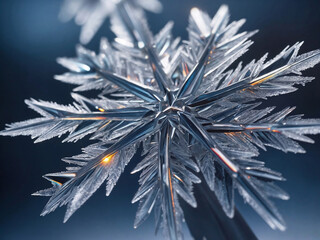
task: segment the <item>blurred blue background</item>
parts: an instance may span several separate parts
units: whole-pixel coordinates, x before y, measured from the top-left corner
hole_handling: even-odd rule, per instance
[[[110,197],[106,198],[102,187],[65,225],[62,222],[65,209],[60,209],[44,218],[39,215],[47,199],[32,197],[31,193],[50,186],[42,177],[45,173],[63,170],[65,166],[60,159],[80,152],[80,148],[88,144],[86,140],[73,144],[60,144],[59,138],[35,145],[28,137],[9,138],[0,137],[0,239],[9,240],[68,239],[133,239],[155,239],[152,219],[136,230],[133,229],[133,222],[137,206],[130,203],[137,186],[138,176],[128,174],[137,162],[130,162]],[[64,69],[56,64],[55,59],[61,56],[74,56],[74,47],[78,40],[80,28],[72,22],[65,24],[58,21],[57,17],[61,1],[45,0],[0,0],[0,130],[5,124],[38,116],[26,107],[22,100],[32,97],[36,99],[50,100],[65,104],[72,100],[69,93],[72,87],[53,80],[53,75],[64,72]],[[287,45],[291,45],[298,41],[305,41],[302,52],[320,48],[320,1],[276,0],[217,0],[213,1],[197,0],[163,0],[164,10],[161,15],[148,14],[151,29],[155,33],[169,20],[175,20],[174,35],[187,39],[186,29],[189,10],[195,6],[205,10],[212,16],[222,3],[228,4],[231,12],[231,20],[246,18],[247,22],[243,29],[248,30],[260,29],[259,33],[252,39],[256,42],[242,60],[248,63],[251,59],[261,57],[267,50],[272,57],[279,52]],[[288,228],[286,232],[273,231],[238,197],[239,208],[259,239],[282,239],[300,239],[313,240],[320,239],[320,139],[317,135],[315,145],[303,145],[308,153],[303,155],[285,154],[272,149],[260,156],[272,169],[282,172],[288,181],[280,184],[291,196],[290,201],[275,201],[287,224]],[[295,93],[270,99],[267,105],[278,105],[280,109],[285,106],[297,106],[295,113],[304,113],[308,117],[320,117],[320,65],[313,69],[306,71],[305,75],[317,77],[314,81]],[[90,44],[89,48],[97,50],[100,36],[106,36],[111,40],[115,36],[108,30],[108,21]]]

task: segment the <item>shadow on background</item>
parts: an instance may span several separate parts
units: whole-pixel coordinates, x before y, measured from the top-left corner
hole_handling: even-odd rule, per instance
[[[128,174],[137,162],[131,162],[110,197],[106,198],[102,187],[65,225],[62,222],[65,209],[60,209],[44,218],[38,216],[48,199],[31,197],[31,193],[49,186],[47,182],[40,177],[46,173],[63,170],[65,166],[59,159],[79,153],[81,148],[89,144],[86,140],[75,144],[60,144],[60,139],[54,139],[47,142],[34,145],[31,140],[25,137],[12,138],[0,137],[1,160],[0,169],[0,238],[5,240],[14,239],[34,240],[41,239],[80,239],[154,239],[152,218],[137,230],[133,230],[133,222],[137,205],[131,205],[130,201],[138,186],[138,176]],[[69,93],[72,87],[53,80],[53,75],[64,72],[64,69],[55,63],[56,58],[62,56],[74,56],[74,45],[78,42],[79,30],[72,21],[64,25],[56,19],[61,1],[43,0],[1,0],[0,8],[0,130],[5,124],[38,116],[25,106],[23,100],[32,97],[36,99],[51,100],[60,103],[67,103],[72,101]],[[231,19],[248,18],[243,30],[261,29],[259,33],[252,39],[256,42],[242,59],[247,64],[251,59],[260,57],[267,51],[273,56],[282,50],[285,46],[302,40],[306,41],[301,51],[306,52],[320,47],[320,30],[319,1],[275,0],[256,1],[252,0],[230,0],[220,1],[191,0],[177,1],[163,0],[164,12],[160,15],[148,14],[151,28],[155,34],[169,20],[175,20],[174,34],[187,39],[186,29],[189,10],[194,6],[204,9],[212,16],[222,3],[228,4],[232,14]],[[265,160],[268,166],[282,173],[289,180],[280,185],[292,195],[290,201],[275,201],[287,224],[288,228],[286,232],[273,231],[247,206],[238,199],[240,210],[249,224],[260,239],[311,239],[320,239],[320,171],[320,138],[315,136],[316,144],[312,145],[303,144],[308,153],[304,155],[285,154],[271,149],[266,153],[261,154],[260,159]],[[320,65],[308,71],[304,75],[317,76],[316,80],[297,92],[284,96],[272,98],[267,105],[277,105],[279,110],[285,106],[297,106],[296,113],[305,113],[306,117],[320,117]],[[99,31],[98,36],[105,35],[111,40],[113,36],[106,23],[104,28]],[[88,47],[97,50],[99,37],[95,37]]]

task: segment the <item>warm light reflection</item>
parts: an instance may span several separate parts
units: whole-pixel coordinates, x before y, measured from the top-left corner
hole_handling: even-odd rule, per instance
[[[280,133],[280,131],[278,130],[272,130],[272,132]]]
[[[185,77],[189,74],[189,70],[187,64],[185,63],[186,64],[182,64],[184,65],[183,68],[183,76]]]
[[[272,74],[255,82],[251,83],[252,86],[254,86],[263,82],[273,77],[275,74]]]
[[[106,164],[110,162],[113,158],[116,153],[115,151],[115,153],[108,155],[103,158],[102,158],[101,162],[104,164]]]
[[[215,148],[211,148],[212,151],[227,165],[232,171],[236,173],[237,171],[238,173],[238,170],[236,166],[224,155],[221,151]]]
[[[101,130],[102,129],[111,123],[111,121],[108,121],[108,122],[101,126],[98,130]]]
[[[247,127],[244,129],[249,130],[267,130],[273,132],[280,133],[280,131],[275,129],[271,129],[270,127],[262,127],[256,126],[258,127]]]
[[[169,184],[171,199],[173,210],[174,215],[175,213],[175,208],[174,195],[172,183],[171,174],[171,169],[169,168],[168,170]]]
[[[181,182],[183,182],[183,180],[175,174],[173,174],[175,178],[179,180]]]

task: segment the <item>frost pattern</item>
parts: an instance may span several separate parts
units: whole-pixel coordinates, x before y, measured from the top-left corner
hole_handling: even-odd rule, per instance
[[[314,78],[301,76],[301,72],[320,62],[320,49],[299,55],[302,42],[287,47],[275,57],[268,60],[267,54],[247,64],[240,63],[232,70],[233,63],[246,52],[252,43],[249,39],[257,31],[237,33],[246,20],[229,22],[228,6],[223,5],[213,18],[196,8],[191,10],[188,29],[189,39],[184,42],[170,34],[174,23],[170,22],[155,36],[150,32],[143,10],[138,6],[146,1],[122,1],[112,5],[111,28],[117,36],[112,44],[102,38],[99,54],[78,46],[76,50],[77,54],[74,58],[60,57],[57,62],[68,69],[67,73],[55,76],[56,80],[75,85],[72,95],[75,101],[69,107],[46,101],[26,100],[28,106],[43,117],[7,125],[0,135],[29,135],[38,142],[68,133],[64,141],[76,141],[88,135],[97,142],[83,149],[83,153],[63,160],[71,165],[66,171],[44,175],[54,186],[34,193],[40,196],[51,196],[41,215],[48,214],[60,206],[67,205],[65,221],[105,182],[108,196],[130,160],[138,151],[141,160],[131,173],[140,172],[139,188],[131,203],[140,202],[133,227],[138,227],[154,211],[156,218],[156,229],[162,228],[165,237],[169,239],[182,239],[183,212],[179,204],[179,197],[195,208],[197,203],[192,191],[193,185],[201,182],[199,177],[201,173],[209,187],[215,194],[227,216],[232,218],[234,214],[234,190],[237,189],[240,194],[273,229],[285,230],[285,224],[270,198],[289,199],[289,195],[275,185],[274,181],[283,181],[281,174],[266,167],[262,161],[256,160],[260,149],[266,150],[267,146],[287,152],[305,153],[297,141],[314,143],[307,135],[320,133],[320,119],[304,119],[302,115],[292,115],[293,106],[276,112],[272,106],[261,110],[257,100],[295,91],[297,85],[310,82]],[[84,24],[83,33],[87,27],[93,31],[90,15],[96,13],[87,8],[88,13],[66,11],[67,16],[89,20]],[[90,99],[78,93],[91,90],[98,92],[96,99]],[[65,4],[75,4],[79,7],[88,2],[68,0]],[[103,1],[90,1],[90,4],[102,4]]]

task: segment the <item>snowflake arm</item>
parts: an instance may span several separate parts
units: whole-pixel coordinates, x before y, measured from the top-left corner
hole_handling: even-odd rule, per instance
[[[43,117],[16,123],[7,126],[7,129],[1,132],[2,135],[7,135],[14,136],[23,134],[24,135],[30,135],[34,138],[37,138],[36,142],[40,142],[56,136],[60,136],[67,132],[70,132],[69,140],[77,135],[81,135],[82,137],[93,132],[103,128],[108,123],[113,120],[118,121],[137,121],[148,115],[152,115],[152,111],[149,109],[141,107],[133,108],[107,109],[86,98],[82,97],[81,100],[86,99],[86,104],[82,101],[82,105],[75,104],[75,106],[65,106],[43,101],[30,100],[26,100],[27,105],[34,110],[40,113]],[[100,111],[96,112],[88,111],[88,106],[89,104]],[[77,94],[77,99],[81,99],[80,98]]]
[[[292,92],[297,89],[291,86],[298,83],[303,84],[313,79],[298,76],[296,75],[301,75],[301,71],[311,67],[320,62],[320,54],[319,50],[313,51],[297,56],[298,51],[302,43],[298,43],[290,48],[286,48],[277,56],[273,59],[265,63],[264,62],[267,56],[262,57],[257,63],[253,62],[243,69],[243,71],[237,74],[239,78],[231,78],[230,75],[223,80],[229,84],[221,84],[223,87],[211,92],[203,94],[197,97],[190,105],[194,107],[210,104],[215,101],[227,98],[232,101],[234,99],[242,99],[246,101]],[[280,67],[275,67],[279,65],[280,63]],[[247,95],[243,97],[240,95]],[[280,62],[285,62],[284,64]]]
[[[58,206],[62,206],[68,203],[68,210],[65,217],[65,221],[90,197],[82,198],[78,198],[78,193],[84,191],[88,191],[89,196],[91,196],[111,173],[107,170],[110,168],[105,166],[110,162],[121,161],[121,159],[116,160],[119,153],[118,152],[123,150],[133,145],[143,137],[145,137],[153,133],[160,127],[156,125],[158,119],[154,119],[133,129],[130,133],[125,136],[106,149],[98,149],[85,158],[86,163],[74,172],[73,178],[62,184],[52,196],[43,210],[42,215],[45,215],[55,210]],[[86,188],[87,183],[90,189],[91,190],[81,190],[82,188]],[[103,177],[95,176],[102,174]],[[110,183],[114,186],[116,183]],[[84,159],[82,155],[80,159]],[[103,175],[100,171],[104,171]],[[107,191],[110,193],[111,189]],[[91,155],[97,155],[94,157]],[[128,162],[127,158],[125,162]],[[94,177],[90,176],[94,175]]]

